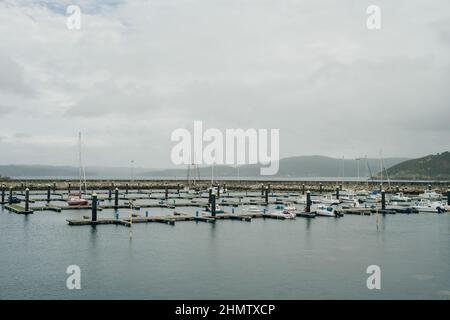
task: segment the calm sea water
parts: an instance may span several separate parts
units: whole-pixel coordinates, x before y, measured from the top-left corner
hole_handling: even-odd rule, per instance
[[[346,216],[340,219],[328,218],[305,219],[301,218],[291,221],[254,219],[250,222],[230,221],[219,221],[215,224],[188,222],[177,222],[175,226],[154,223],[133,225],[131,240],[129,228],[112,225],[68,227],[65,219],[88,215],[89,211],[68,211],[63,213],[39,212],[29,216],[16,215],[0,208],[0,299],[249,299],[450,299],[450,214],[388,215],[380,218],[378,232],[375,216]],[[66,285],[66,267],[74,264],[81,267],[81,290],[67,290]],[[381,290],[368,290],[366,286],[366,268],[373,264],[381,266]],[[150,214],[171,213],[166,209],[150,209]],[[99,216],[112,216],[114,211],[104,210]],[[129,214],[122,209],[121,214]]]

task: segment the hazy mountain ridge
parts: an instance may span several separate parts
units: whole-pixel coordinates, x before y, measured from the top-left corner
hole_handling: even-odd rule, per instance
[[[273,177],[339,177],[343,175],[343,167],[345,177],[358,177],[358,161],[354,159],[339,159],[322,156],[298,156],[281,159],[279,163],[279,172]],[[366,159],[359,160],[359,173],[360,177],[374,175],[380,171],[380,159]],[[182,169],[168,169],[149,172],[144,175],[158,177],[159,176],[179,178],[187,178],[187,165]],[[238,169],[234,167],[221,165],[214,167],[214,177],[238,177]],[[261,165],[244,165],[239,167],[239,176],[244,177],[260,177],[260,171]],[[386,168],[407,160],[407,158],[388,158],[383,160],[384,164]],[[201,167],[199,169],[201,178],[211,177],[211,167]]]
[[[273,177],[338,177],[342,176],[343,164],[344,161],[344,175],[347,177],[357,177],[358,173],[357,169],[358,165],[357,160],[351,159],[339,159],[322,156],[300,156],[281,159],[279,165],[279,172]],[[30,165],[0,165],[0,175],[12,177],[29,177],[33,178],[46,177],[68,177],[77,178],[79,175],[79,168],[68,166]],[[136,177],[142,177],[148,178],[155,177],[168,177],[182,179],[187,178],[187,166],[180,166],[180,169],[168,169],[134,168],[132,173]],[[102,178],[107,177],[128,179],[132,176],[131,168],[121,167],[96,167],[86,167],[86,176],[92,178]],[[361,177],[373,175],[380,171],[380,159],[366,159],[361,159],[359,164]],[[222,165],[214,167],[214,177],[238,177],[238,168]],[[244,177],[260,177],[260,171],[261,165],[244,165],[239,167],[239,176]],[[408,159],[404,158],[387,158],[383,160],[386,167],[389,167]],[[211,177],[211,167],[201,167],[199,169],[201,178],[207,178]]]
[[[435,155],[430,155],[420,158],[408,160],[393,166],[387,170],[390,178],[397,179],[423,179],[446,180],[450,180],[450,152],[446,151]]]
[[[32,178],[47,177],[56,177],[79,178],[79,168],[72,166],[62,166],[40,165],[0,165],[0,177],[28,177]],[[134,168],[132,173],[132,169],[128,167],[107,167],[89,166],[85,168],[86,177],[94,178],[99,177],[99,178],[110,177],[129,179],[133,175],[138,176],[150,170],[155,170],[157,169],[143,168]]]

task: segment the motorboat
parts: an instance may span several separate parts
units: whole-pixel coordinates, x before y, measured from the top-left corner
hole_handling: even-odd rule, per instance
[[[411,200],[411,198],[406,196],[401,192],[400,192],[393,195],[390,200],[393,202],[410,202]]]
[[[312,202],[317,204],[334,205],[338,205],[340,204],[340,200],[332,197],[332,196],[325,196],[317,199],[313,199]]]
[[[282,217],[286,219],[294,219],[296,218],[296,214],[292,211],[291,211],[285,209],[281,210],[280,210],[269,213],[273,216],[277,216]]]
[[[443,203],[436,201],[425,200],[421,199],[416,205],[412,206],[412,208],[417,210],[420,212],[434,212],[439,213],[444,212],[446,211],[445,206]]]
[[[336,215],[336,210],[332,207],[330,206],[320,205],[315,209],[316,215],[322,216],[333,217],[337,216]]]
[[[364,190],[358,190],[356,191],[356,195],[361,197],[365,197],[369,195],[369,192],[368,191],[363,189]]]
[[[419,198],[423,199],[432,200],[437,200],[441,198],[441,195],[432,190],[427,190],[423,192],[425,193],[419,194]]]
[[[259,207],[255,206],[251,206],[246,209],[244,210],[248,212],[259,213],[262,211]]]
[[[373,190],[364,200],[365,202],[369,202],[376,203],[381,201],[381,194],[379,190]]]
[[[296,207],[292,204],[290,203],[286,203],[285,208],[284,206],[284,210],[286,210],[291,212],[296,211]]]

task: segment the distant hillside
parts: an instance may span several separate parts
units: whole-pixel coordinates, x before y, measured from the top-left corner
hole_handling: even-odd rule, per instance
[[[286,158],[280,160],[279,171],[275,177],[338,177],[342,176],[343,166],[345,177],[358,177],[358,160],[350,159],[345,160],[339,159],[322,156],[299,156]],[[380,159],[366,159],[359,160],[359,173],[361,177],[366,176],[370,176],[380,171]],[[161,177],[186,178],[187,172],[187,167],[180,169],[170,169],[154,171],[146,173],[145,176]],[[214,176],[219,177],[236,177],[238,173],[236,167],[222,166],[214,166]],[[244,165],[239,168],[239,176],[244,177],[260,177],[260,165]],[[383,160],[385,167],[389,167],[404,161],[408,158],[388,158]],[[199,169],[201,178],[211,177],[211,167],[204,167]]]
[[[41,178],[45,177],[64,178],[79,178],[79,168],[70,166],[59,166],[37,165],[0,165],[0,176],[6,176],[14,178]],[[130,179],[131,175],[131,168],[123,167],[86,167],[86,178],[107,178]],[[133,172],[136,177],[150,170],[154,170],[156,169],[144,168],[134,168]]]
[[[426,156],[422,158],[408,160],[391,167],[387,170],[390,178],[395,179],[421,179],[444,180],[450,180],[450,152],[447,151],[440,154]]]
[[[281,159],[278,174],[273,177],[338,177],[342,176],[343,160],[339,159],[321,156],[301,156]],[[0,176],[8,176],[12,178],[56,178],[63,179],[78,178],[79,170],[77,167],[65,166],[29,165],[0,165]],[[90,178],[131,179],[131,168],[123,167],[86,167],[86,177]],[[160,170],[149,168],[134,168],[134,178],[155,178],[159,177],[168,178],[186,179],[187,173],[187,166],[180,166],[180,169],[170,169]],[[379,159],[366,159],[359,160],[360,176],[363,177],[378,173],[380,168]],[[254,177],[260,177],[260,165],[244,165],[239,168],[239,176],[251,178]],[[214,166],[214,177],[237,177],[237,169],[230,166]],[[345,177],[357,177],[358,173],[357,169],[358,165],[358,161],[348,159],[344,161]],[[406,160],[406,158],[388,158],[383,160],[387,168]],[[200,169],[200,176],[203,180],[211,177],[211,167],[204,167]]]

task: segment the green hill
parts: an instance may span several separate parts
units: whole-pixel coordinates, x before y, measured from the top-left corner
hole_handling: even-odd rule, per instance
[[[420,158],[405,161],[391,167],[387,170],[390,178],[393,179],[421,179],[444,180],[450,180],[450,152],[447,151],[442,153],[434,155],[430,155]]]

